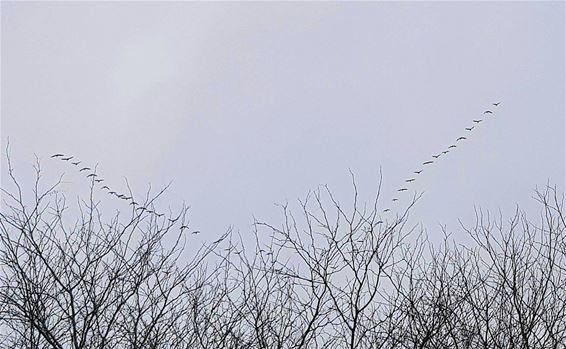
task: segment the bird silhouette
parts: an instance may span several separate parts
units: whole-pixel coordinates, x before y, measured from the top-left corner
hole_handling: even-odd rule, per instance
[[[70,160],[74,157],[72,156],[64,158],[62,156],[61,160],[66,161]]]
[[[483,121],[482,119],[476,119],[472,120],[474,123],[479,123]]]
[[[109,187],[105,185],[106,186],[102,186],[101,189],[105,189],[109,190],[110,188]]]
[[[389,212],[390,210],[391,209],[387,208],[382,211],[384,212]]]
[[[456,141],[464,140],[468,139],[465,137],[459,137]]]
[[[415,181],[415,178],[409,178],[411,179],[406,179],[405,182],[409,183]]]
[[[496,107],[502,103],[500,102],[496,102],[498,103],[493,103],[492,105],[496,106]]]
[[[194,231],[190,234],[197,235],[195,234],[200,234],[200,231],[196,230],[198,231]]]
[[[450,145],[448,148],[450,149],[451,148],[456,148],[456,145],[452,144],[454,145]]]
[[[421,174],[419,173],[423,172],[422,168],[421,170],[415,171],[413,172],[416,174]]]
[[[400,192],[406,191],[409,189],[405,188],[401,188],[397,190]]]
[[[79,172],[90,170],[92,169],[88,167],[84,167],[80,169]]]
[[[80,161],[76,162],[72,162],[70,163],[76,166],[78,166],[80,163]]]
[[[99,183],[104,181],[104,179],[96,179],[95,182]]]
[[[474,126],[468,128],[464,128],[468,131],[472,131],[474,128]]]
[[[435,161],[430,160],[430,161],[423,162],[423,165],[431,164]]]
[[[393,202],[398,201],[398,198],[393,198],[392,200]]]
[[[114,195],[116,195],[116,192],[115,191],[111,191],[107,194]]]
[[[487,110],[483,112],[485,113],[483,114],[493,114],[493,112],[489,110]]]
[[[90,177],[94,177],[98,176],[94,173],[90,174],[86,176],[87,178]]]
[[[57,153],[55,154],[54,154],[50,157],[53,158],[62,157],[65,155],[61,153]]]
[[[186,225],[182,225],[180,228],[181,230],[190,228]]]
[[[441,155],[442,154],[438,154],[436,155],[432,155],[432,157],[436,159],[440,157]]]
[[[441,153],[445,154],[450,153],[448,152],[450,151],[446,150]]]

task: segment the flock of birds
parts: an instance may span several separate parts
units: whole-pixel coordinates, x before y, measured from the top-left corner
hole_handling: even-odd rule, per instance
[[[110,195],[125,201],[130,205],[134,207],[135,211],[140,214],[145,212],[156,216],[160,218],[166,215],[163,213],[159,213],[148,207],[136,202],[132,196],[112,190],[109,186],[104,184],[105,180],[98,175],[95,170],[87,166],[81,166],[82,161],[72,161],[77,159],[73,156],[69,156],[62,153],[58,153],[51,155],[51,158],[67,162],[77,168],[79,173],[86,173],[85,177],[93,181],[93,183],[101,185],[100,189],[105,191]],[[167,218],[170,223],[175,223],[180,217]],[[180,230],[189,229],[188,225],[181,225]],[[199,234],[201,231],[193,231],[192,234]]]
[[[158,217],[163,217],[165,214],[156,212],[151,208],[143,205],[136,202],[132,196],[112,190],[109,186],[104,184],[104,179],[99,176],[91,167],[85,166],[81,167],[81,161],[72,161],[77,159],[73,156],[69,156],[62,153],[57,153],[50,156],[52,158],[67,162],[80,169],[77,171],[86,173],[86,178],[91,180],[95,183],[101,185],[100,189],[107,191],[108,194],[114,196],[119,199],[126,201],[131,205],[135,207],[135,211],[141,214],[145,212],[156,215]],[[417,181],[417,176],[424,172],[425,168],[433,164],[441,158],[458,147],[459,142],[465,141],[469,138],[465,136],[459,136],[454,143],[449,145],[448,147],[437,154],[432,155],[432,159],[427,160],[422,163],[423,167],[418,169],[413,172],[413,176],[404,180],[404,185],[396,191],[399,195],[409,190],[408,185]],[[465,131],[471,132],[483,122],[486,118],[495,116],[494,110],[484,110],[482,118],[472,120],[473,124],[469,127],[465,127]],[[394,203],[399,201],[401,197],[395,197],[390,200]],[[174,223],[180,218],[168,218],[169,222]],[[493,107],[497,108],[502,102],[492,103]],[[190,228],[186,225],[183,225],[179,228],[182,230]],[[385,208],[383,212],[389,212],[392,208]],[[201,231],[193,231],[192,234],[199,234]]]
[[[455,143],[449,145],[448,147],[437,154],[432,155],[432,159],[427,160],[422,163],[423,167],[418,169],[413,172],[413,176],[409,178],[405,179],[403,187],[397,189],[397,193],[400,194],[409,190],[407,185],[412,183],[417,180],[417,176],[421,174],[429,165],[433,164],[439,159],[447,154],[457,148],[459,143],[468,139],[468,137],[464,136],[459,136],[455,141]],[[472,119],[473,124],[468,127],[465,127],[465,131],[469,133],[473,131],[481,123],[487,118],[495,116],[494,110],[484,110],[482,118]],[[390,200],[394,203],[399,201],[401,197],[395,197]],[[496,103],[492,103],[492,106],[496,108],[502,103],[497,101]],[[384,208],[383,213],[391,211],[391,208]]]

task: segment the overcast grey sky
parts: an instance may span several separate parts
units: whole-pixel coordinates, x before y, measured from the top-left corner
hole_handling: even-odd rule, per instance
[[[351,191],[348,168],[356,174],[360,189],[367,199],[376,188],[380,165],[384,176],[383,190],[384,208],[400,184],[422,163],[454,142],[492,102],[501,101],[496,115],[468,133],[469,139],[421,174],[410,190],[425,191],[413,217],[434,232],[440,223],[456,228],[458,218],[471,219],[474,205],[509,213],[515,204],[530,205],[534,187],[548,181],[563,187],[565,155],[564,92],[564,2],[470,3],[452,2],[320,3],[294,3],[2,2],[1,124],[2,146],[9,136],[14,160],[20,168],[32,162],[34,153],[41,157],[49,172],[67,171],[70,183],[64,185],[71,191],[86,183],[66,166],[48,159],[53,152],[70,153],[88,164],[97,163],[109,186],[122,187],[125,176],[141,194],[147,182],[159,187],[173,180],[173,186],[166,200],[174,205],[184,200],[192,207],[191,224],[202,231],[203,238],[216,236],[230,225],[245,233],[254,216],[277,222],[274,203],[295,200],[321,184],[329,184],[344,200]]]

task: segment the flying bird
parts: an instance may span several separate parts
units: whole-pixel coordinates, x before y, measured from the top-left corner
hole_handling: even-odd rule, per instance
[[[440,157],[442,155],[440,154],[436,155],[432,155],[432,157],[436,159]]]
[[[493,112],[489,110],[487,110],[483,112],[485,113],[483,114],[493,114]]]
[[[477,119],[479,120],[473,119],[475,120],[471,120],[475,123],[479,123],[483,121],[482,119]]]
[[[109,190],[110,188],[109,187],[105,185],[106,186],[102,186],[101,189],[105,189]]]
[[[82,168],[78,171],[80,172],[90,170],[92,169],[88,167],[83,167],[85,168]]]
[[[466,140],[468,138],[464,137],[460,137],[456,140],[458,141],[462,140]]]
[[[398,201],[398,198],[393,198],[392,200],[393,202]]]
[[[415,181],[415,178],[411,178],[404,181],[407,182],[409,183]]]
[[[51,158],[63,157],[65,155],[61,153],[57,153],[53,155],[52,154]]]
[[[193,231],[191,234],[197,235],[195,234],[200,234],[200,231],[196,230],[198,231]]]
[[[441,153],[445,154],[450,153],[448,152],[450,151],[446,150]]]
[[[421,170],[415,171],[413,172],[416,174],[421,174],[419,173],[423,172],[422,168]]]
[[[456,148],[456,145],[452,144],[454,145],[450,145],[448,148],[450,149],[451,148]]]
[[[115,191],[111,191],[107,194],[114,195],[116,195],[116,192]]]
[[[66,161],[70,160],[74,157],[72,156],[64,158],[62,156],[61,160]]]
[[[406,188],[401,188],[397,190],[400,192],[409,190]]]
[[[181,230],[190,228],[186,225],[182,225],[180,228]]]
[[[431,164],[435,161],[430,160],[430,161],[423,162],[423,165]]]
[[[492,105],[496,106],[496,107],[502,103],[500,102],[496,102],[498,103],[493,103]]]
[[[80,161],[76,162],[72,162],[70,163],[76,166],[78,166],[80,163]]]
[[[95,182],[99,183],[104,181],[104,179],[99,179],[95,180]]]
[[[388,208],[387,208],[383,210],[383,212],[387,212],[391,210]]]
[[[86,176],[87,178],[90,177],[94,177],[98,176],[94,173],[90,174]]]
[[[468,131],[472,131],[474,128],[474,126],[468,128],[464,128]]]

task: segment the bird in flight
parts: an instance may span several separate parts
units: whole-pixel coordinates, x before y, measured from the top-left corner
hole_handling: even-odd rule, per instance
[[[472,120],[474,123],[479,123],[483,121],[482,119],[476,119]]]
[[[72,156],[68,157],[63,158],[62,156],[61,160],[66,161],[70,160],[74,157]]]
[[[393,202],[398,201],[398,198],[393,198],[392,200]]]
[[[95,182],[99,183],[104,181],[104,179],[99,179],[95,180]]]
[[[70,163],[76,166],[78,166],[80,163],[80,161],[76,162],[72,162]]]
[[[391,210],[388,208],[387,208],[383,210],[383,212],[387,212]]]
[[[498,102],[496,103],[491,104],[497,107],[499,105],[500,105],[501,102]]]
[[[191,234],[197,235],[195,234],[200,234],[200,231],[196,230],[197,231],[193,231]]]
[[[110,191],[109,194],[112,195],[116,195],[116,192],[114,191]]]
[[[63,157],[65,155],[61,153],[58,153],[53,155],[52,154],[51,158]]]
[[[423,165],[431,164],[435,161],[430,160],[429,161],[423,162]]]
[[[456,141],[464,140],[468,139],[465,137],[459,137]]]
[[[448,148],[450,149],[451,148],[456,148],[456,145],[452,144],[454,145],[450,145]]]
[[[483,114],[493,114],[493,112],[489,110],[487,110],[483,112],[485,113]]]
[[[90,170],[92,169],[88,167],[83,167],[85,168],[82,168],[78,171],[80,172]]]
[[[182,225],[180,228],[181,230],[190,228],[186,225]]]
[[[89,177],[94,177],[98,176],[94,173],[87,175],[87,179]]]
[[[446,150],[441,153],[445,154],[450,153],[448,152],[450,151]]]
[[[432,157],[436,159],[440,157],[441,155],[442,154],[438,154],[436,155],[432,155]]]
[[[400,192],[406,191],[409,189],[405,188],[401,188],[397,190]]]
[[[421,170],[415,171],[413,172],[416,174],[421,174],[419,173],[423,172],[422,168]]]
[[[464,128],[468,131],[472,131],[474,128],[474,126],[468,128]]]
[[[407,182],[409,183],[415,181],[415,178],[411,178],[404,181]]]

